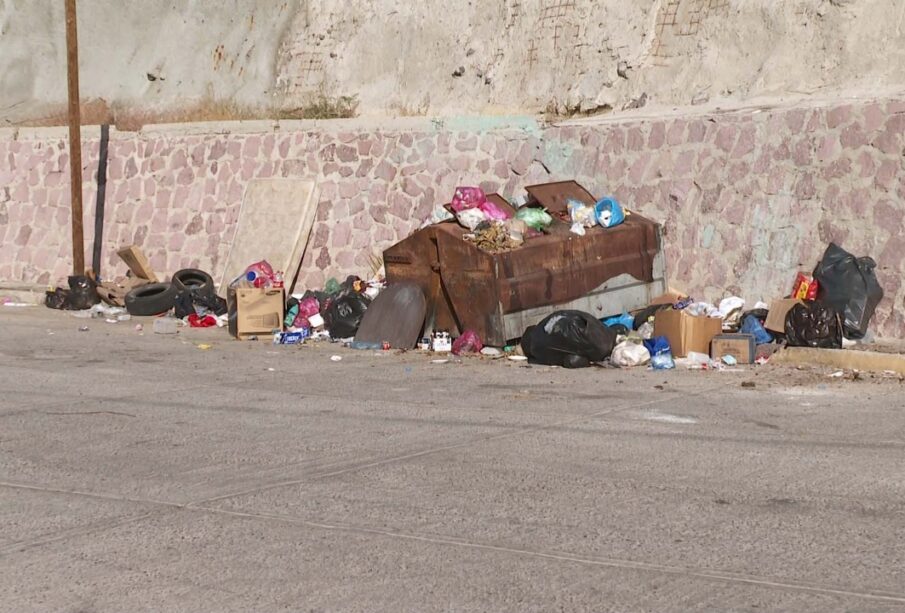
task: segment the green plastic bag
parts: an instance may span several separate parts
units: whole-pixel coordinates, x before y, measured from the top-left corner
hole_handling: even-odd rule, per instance
[[[524,222],[531,228],[538,231],[542,231],[553,222],[553,218],[542,208],[523,207],[517,211],[516,218]]]
[[[335,278],[331,278],[326,281],[325,287],[325,292],[329,295],[335,295],[341,291],[341,285]]]

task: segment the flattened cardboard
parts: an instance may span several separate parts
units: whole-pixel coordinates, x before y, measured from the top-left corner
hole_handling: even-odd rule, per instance
[[[227,292],[229,333],[240,340],[253,336],[270,335],[274,330],[283,331],[283,326],[285,299],[283,289],[235,288],[229,288]]]
[[[711,343],[711,349],[710,356],[714,359],[719,359],[725,356],[732,356],[741,364],[753,364],[756,356],[756,343],[754,335],[748,334],[721,334],[714,337]]]
[[[771,332],[785,333],[785,322],[788,312],[797,304],[803,301],[796,299],[783,299],[781,300],[775,300],[771,302],[768,315],[764,327]]]
[[[722,320],[717,318],[699,317],[694,317],[682,311],[669,309],[658,312],[655,317],[654,328],[654,336],[665,336],[668,340],[674,357],[686,357],[691,351],[706,354],[710,354],[710,344],[713,338],[722,333]]]

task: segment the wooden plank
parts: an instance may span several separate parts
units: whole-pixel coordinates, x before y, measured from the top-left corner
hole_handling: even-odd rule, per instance
[[[805,348],[800,347],[789,347],[777,353],[769,360],[773,364],[799,366],[809,365],[872,372],[884,372],[888,371],[905,376],[905,356],[898,354],[888,354],[864,351]]]
[[[71,219],[73,263],[73,271],[75,275],[83,275],[85,271],[85,258],[82,197],[82,163],[80,135],[80,104],[76,0],[66,0],[65,5],[66,27],[67,61],[69,125],[70,163]]]
[[[134,245],[130,245],[117,251],[118,256],[124,261],[135,276],[142,279],[145,279],[153,283],[159,282],[158,278],[151,266],[147,258],[140,248]]]

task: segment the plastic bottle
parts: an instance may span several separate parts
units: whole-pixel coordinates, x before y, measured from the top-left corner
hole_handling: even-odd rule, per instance
[[[153,332],[156,334],[176,334],[178,331],[177,327],[178,325],[176,319],[171,317],[164,317],[153,320]]]
[[[282,271],[276,271],[273,276],[273,287],[275,288],[282,289],[284,286],[284,279]]]
[[[245,278],[250,287],[261,288],[266,288],[272,286],[274,276],[274,272],[271,266],[266,260],[262,260],[251,265],[245,270]]]

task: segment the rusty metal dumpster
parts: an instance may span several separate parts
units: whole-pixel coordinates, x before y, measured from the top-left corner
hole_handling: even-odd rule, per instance
[[[468,231],[454,222],[441,223],[420,230],[383,252],[388,283],[413,282],[421,286],[428,300],[427,330],[449,330],[455,334],[472,328],[490,345],[501,346],[522,335],[527,326],[536,324],[553,311],[561,309],[577,309],[602,317],[641,308],[666,291],[666,274],[658,224],[633,213],[618,227],[606,229],[599,227],[589,229],[584,237],[571,234],[565,222],[555,222],[550,234],[525,241],[523,246],[513,251],[495,254],[485,252],[462,238]],[[529,194],[553,214],[561,213],[565,205],[564,193],[590,204],[595,203],[590,194],[574,182],[528,187]]]

